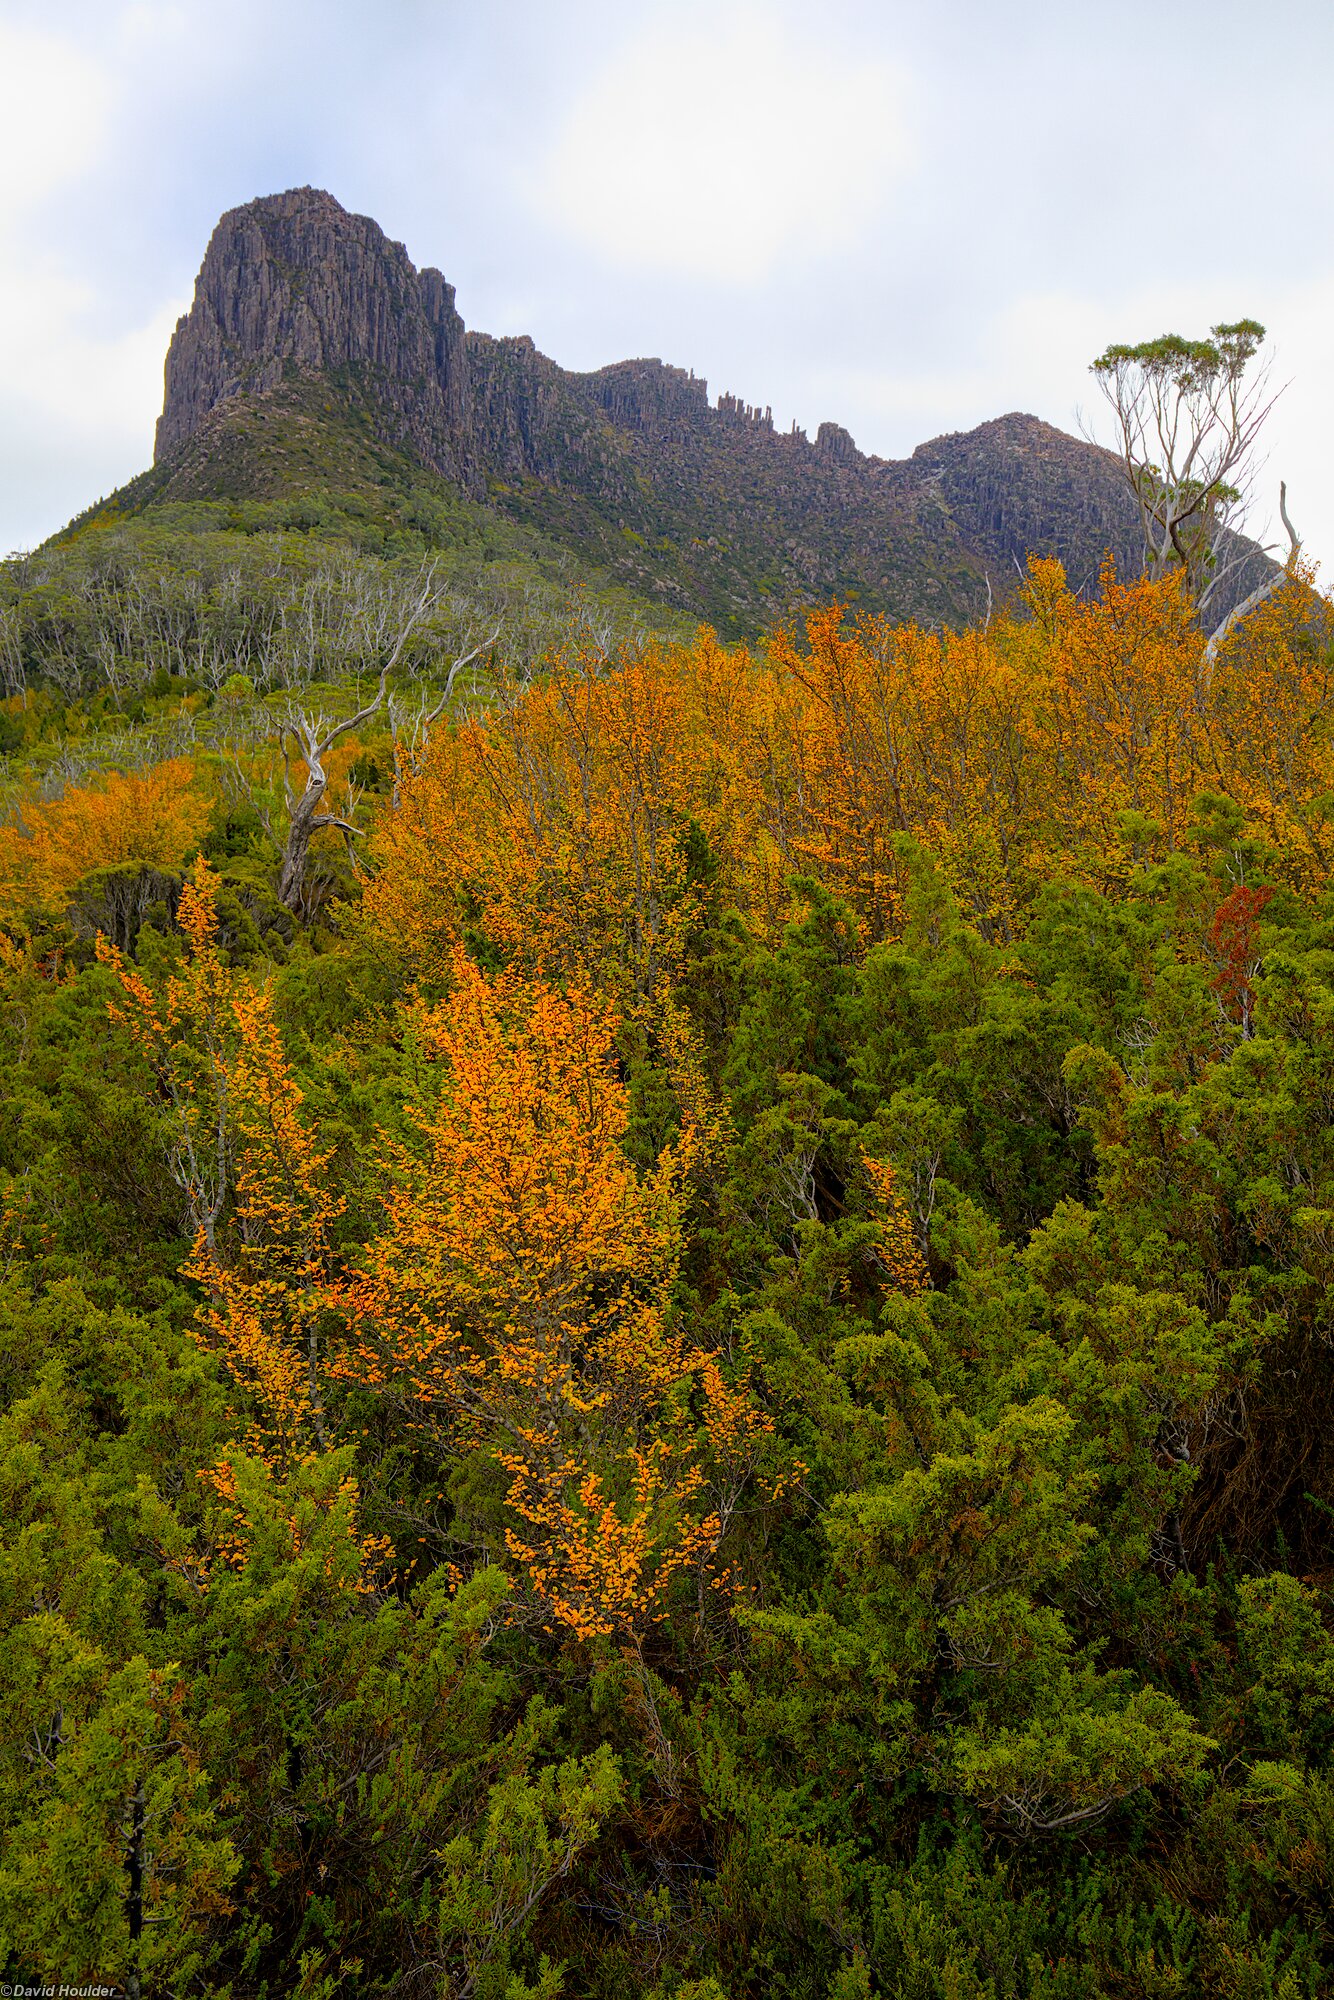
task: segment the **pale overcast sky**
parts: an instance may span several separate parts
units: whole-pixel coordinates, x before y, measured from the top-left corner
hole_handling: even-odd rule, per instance
[[[569,368],[655,353],[812,431],[825,417],[845,424],[863,450],[901,457],[926,438],[1024,408],[1070,430],[1099,413],[1087,362],[1108,342],[1256,316],[1270,328],[1277,379],[1291,382],[1269,428],[1268,510],[1283,475],[1297,524],[1334,581],[1334,140],[1334,5],[1328,0],[1124,0],[1114,9],[1080,0],[822,0],[711,0],[375,0],[0,0],[0,256],[0,549],[29,546],[149,463],[165,347],[220,212],[260,194],[311,182],[369,216],[453,281],[466,323],[495,334],[525,333]]]

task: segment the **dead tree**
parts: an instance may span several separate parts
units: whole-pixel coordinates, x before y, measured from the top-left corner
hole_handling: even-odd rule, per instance
[[[1294,575],[1301,550],[1301,542],[1288,514],[1286,502],[1286,482],[1280,482],[1280,514],[1290,545],[1285,567],[1263,581],[1235,606],[1213,632],[1206,645],[1204,659],[1206,666],[1212,668],[1219,650],[1236,625],[1254,610],[1280,586]]]
[[[278,894],[283,905],[295,914],[302,914],[304,884],[310,843],[315,834],[331,826],[341,832],[349,846],[359,831],[351,821],[336,813],[321,810],[329,786],[324,762],[338,741],[367,722],[381,707],[386,697],[388,678],[421,614],[426,610],[427,596],[424,591],[417,615],[402,630],[392,651],[381,666],[376,692],[371,701],[340,723],[329,725],[323,717],[296,712],[283,724],[280,735],[284,769],[284,793],[288,811],[288,823],[281,854]],[[305,766],[305,782],[299,793],[293,782],[293,759],[289,745],[295,748],[297,760]]]
[[[17,605],[0,604],[0,675],[5,698],[12,698],[22,693],[26,707],[26,677],[24,657],[22,624]]]
[[[393,727],[393,765],[394,773],[392,801],[397,808],[404,777],[419,775],[428,753],[431,730],[450,702],[460,673],[496,644],[501,629],[498,624],[491,633],[453,661],[438,699],[428,707],[428,696],[419,695],[415,713],[410,718],[391,707],[391,720]]]
[[[369,721],[385,705],[389,677],[402,657],[410,638],[439,602],[432,563],[405,608],[385,599],[360,607],[370,638],[383,657],[373,698],[345,720],[332,725],[323,717],[294,709],[280,731],[288,825],[282,844],[278,892],[281,903],[296,915],[303,912],[303,894],[310,844],[315,834],[331,827],[341,834],[352,856],[352,842],[361,832],[347,815],[327,809],[328,778],[325,762],[337,742]],[[454,658],[447,673],[443,693],[431,709],[418,716],[415,733],[422,755],[430,728],[449,702],[460,673],[500,636],[498,628]],[[294,764],[305,765],[305,782],[299,791],[293,777]]]

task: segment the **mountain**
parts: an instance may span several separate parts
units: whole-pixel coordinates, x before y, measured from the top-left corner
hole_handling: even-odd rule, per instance
[[[1108,550],[1122,566],[1138,567],[1136,515],[1112,455],[1019,413],[922,445],[904,462],[864,455],[838,424],[776,432],[769,412],[726,394],[711,403],[705,381],[657,359],[626,360],[583,375],[562,369],[526,337],[499,339],[466,328],[442,273],[416,269],[401,245],[318,189],[302,188],[257,200],[223,215],[208,246],[190,309],[170,342],[153,470],[112,502],[125,512],[170,499],[274,498],[311,488],[425,477],[524,523],[664,608],[705,616],[727,635],[755,631],[797,604],[836,597],[932,624],[967,620],[1012,579],[1030,551],[1059,555],[1077,588],[1089,589]]]

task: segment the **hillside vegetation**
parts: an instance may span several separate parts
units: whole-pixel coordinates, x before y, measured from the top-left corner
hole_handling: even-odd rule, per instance
[[[1300,580],[1270,596],[1211,656],[1178,580],[1103,583],[1087,602],[1048,560],[985,625],[936,633],[830,607],[749,650],[649,626],[593,583],[433,555],[421,524],[371,550],[296,523],[191,506],[135,525],[96,522],[6,579],[8,825],[0,839],[0,1474],[5,1506],[0,1955],[7,1980],[109,1982],[145,1994],[712,2000],[1311,2000],[1334,1989],[1334,1321],[1334,615]],[[316,835],[299,897],[280,900],[285,722],[319,709],[349,718],[324,773],[339,822]]]

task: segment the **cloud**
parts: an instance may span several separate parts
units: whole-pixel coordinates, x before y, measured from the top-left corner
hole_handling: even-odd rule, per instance
[[[0,313],[0,551],[32,542],[68,518],[71,493],[83,505],[140,470],[151,458],[151,413],[160,401],[162,359],[174,320],[187,301],[157,302],[130,314],[128,323],[108,323],[104,302],[50,223],[67,191],[85,187],[106,165],[124,83],[110,63],[86,52],[63,35],[0,23],[0,69],[21,82],[11,93],[0,134],[0,247],[7,268]],[[119,20],[139,37],[162,13],[141,4]]]
[[[0,228],[7,231],[57,188],[79,179],[95,160],[103,142],[109,110],[110,91],[104,73],[66,37],[0,22],[0,72],[12,79],[0,128]]]
[[[97,325],[92,291],[46,258],[20,269],[23,314],[5,312],[0,324],[0,551],[31,544],[62,524],[72,510],[113,489],[151,462],[152,415],[160,404],[163,356],[176,318],[188,300],[155,306],[137,325],[112,333]]]
[[[902,176],[910,158],[907,78],[883,57],[852,64],[763,13],[742,8],[708,18],[682,10],[673,20],[656,19],[613,52],[578,92],[530,184],[531,200],[545,218],[578,242],[618,265],[741,284],[758,283],[790,260],[803,263],[851,248]]]

